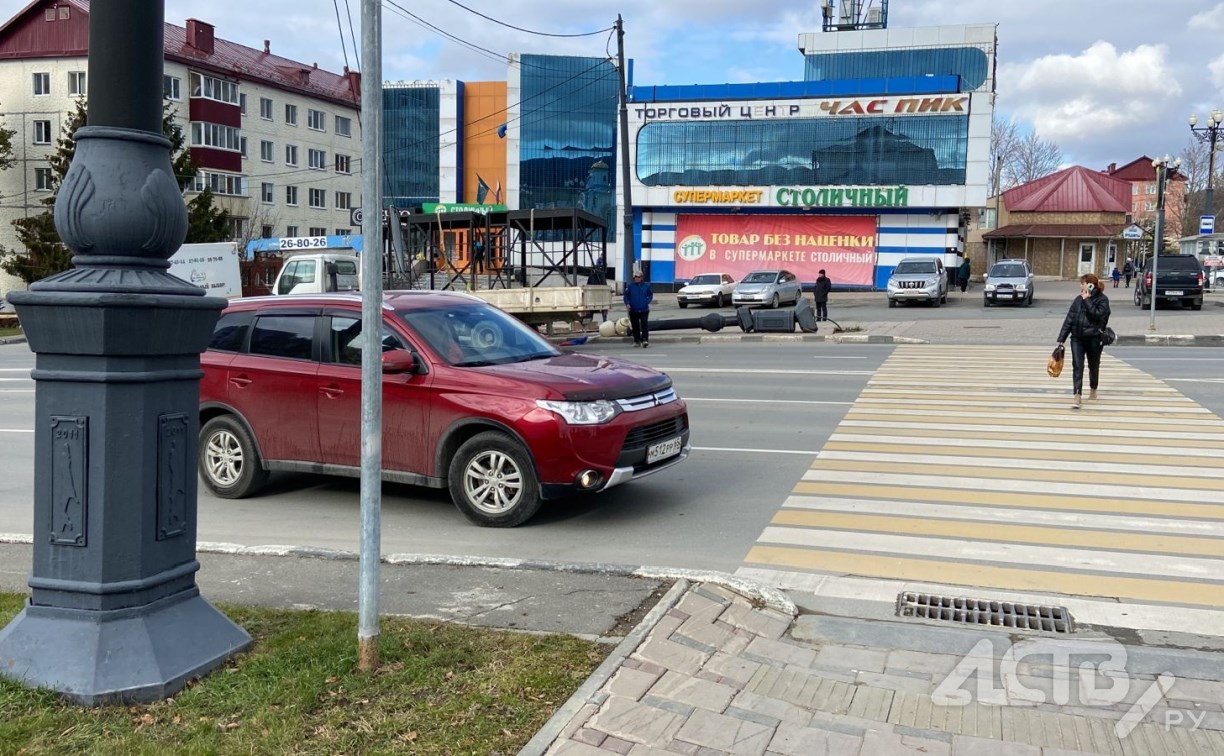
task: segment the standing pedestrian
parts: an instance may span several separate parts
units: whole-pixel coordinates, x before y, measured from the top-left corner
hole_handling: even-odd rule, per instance
[[[623,296],[624,302],[627,308],[635,347],[648,348],[649,324],[649,315],[650,305],[653,300],[653,293],[649,283],[645,282],[641,271],[634,271],[632,282],[626,286]]]
[[[1135,272],[1135,270],[1131,260],[1129,259],[1125,262],[1122,273],[1125,279],[1125,283],[1126,289],[1130,287],[1131,280]]]
[[[1110,319],[1110,304],[1103,292],[1100,279],[1092,273],[1080,277],[1080,294],[1072,301],[1059,333],[1058,344],[1063,345],[1069,335],[1071,340],[1073,391],[1072,409],[1080,409],[1084,368],[1086,361],[1089,374],[1089,400],[1097,399],[1101,353],[1103,349],[1101,336]]]
[[[821,269],[815,282],[814,289],[814,298],[817,321],[828,321],[828,301],[831,288],[831,281],[826,275],[826,271]]]
[[[969,257],[965,255],[959,267],[959,283],[961,292],[964,293],[967,289],[969,281],[971,265]]]
[[[1120,283],[1121,275],[1119,269],[1115,266],[1112,272],[1113,288],[1118,288]]]

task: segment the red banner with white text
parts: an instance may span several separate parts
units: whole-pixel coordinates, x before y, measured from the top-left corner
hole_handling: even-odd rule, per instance
[[[795,273],[803,283],[813,282],[822,268],[835,285],[873,285],[876,259],[876,216],[835,216],[821,217],[769,215],[682,215],[677,215],[675,270],[676,280],[687,280],[698,274],[711,272],[728,273],[738,281],[754,269],[785,269]]]

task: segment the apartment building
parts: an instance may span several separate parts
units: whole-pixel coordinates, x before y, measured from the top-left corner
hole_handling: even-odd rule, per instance
[[[336,235],[350,233],[350,208],[360,207],[360,73],[348,71],[338,74],[272,54],[270,40],[264,40],[262,50],[219,39],[211,23],[188,18],[182,26],[165,23],[164,96],[173,108],[200,172],[186,199],[210,186],[218,205],[232,214],[234,239],[244,244],[251,238]],[[50,196],[52,175],[48,159],[79,98],[88,98],[88,0],[36,0],[0,26],[0,125],[13,131],[13,167],[0,172],[0,246],[20,250],[12,220],[45,211],[44,199]],[[0,273],[0,295],[23,284]]]

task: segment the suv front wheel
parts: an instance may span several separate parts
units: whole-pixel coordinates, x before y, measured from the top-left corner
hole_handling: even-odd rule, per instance
[[[209,420],[200,431],[198,458],[199,472],[206,487],[218,497],[232,499],[243,498],[254,493],[265,484],[268,478],[268,471],[263,468],[254,444],[243,425],[231,416],[223,415]]]
[[[450,464],[448,475],[449,490],[456,507],[474,524],[489,527],[514,527],[530,519],[539,509],[542,503],[540,489],[530,457],[520,444],[503,433],[489,430],[472,437],[461,446]]]

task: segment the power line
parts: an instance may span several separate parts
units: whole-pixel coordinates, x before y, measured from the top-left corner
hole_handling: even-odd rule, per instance
[[[469,7],[455,0],[447,0],[452,4],[475,15],[499,25],[510,29],[538,36],[564,38],[571,38],[593,36],[609,31],[613,27],[607,27],[590,32],[576,33],[554,33],[537,31],[517,26],[501,21]]]

